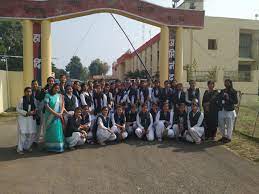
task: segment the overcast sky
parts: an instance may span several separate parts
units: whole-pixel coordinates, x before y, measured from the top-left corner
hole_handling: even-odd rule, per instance
[[[92,60],[98,58],[109,63],[110,65],[122,54],[126,51],[131,48],[128,42],[117,25],[109,14],[95,14],[93,15],[52,23],[52,36],[53,58],[54,56],[53,62],[59,67],[64,68],[72,56],[76,55],[80,57],[84,66],[88,66]],[[255,19],[255,14],[259,12],[259,0],[205,0],[205,7],[206,15],[211,16],[229,17],[236,18]],[[146,41],[161,31],[158,28],[129,19],[122,16],[116,15],[117,18],[132,41],[135,47],[142,45]],[[145,0],[163,6],[171,7],[171,0]]]

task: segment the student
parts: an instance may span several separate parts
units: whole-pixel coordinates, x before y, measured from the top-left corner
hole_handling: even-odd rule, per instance
[[[138,102],[138,88],[135,82],[134,81],[129,89],[128,95],[128,99],[127,101],[129,105],[134,105],[132,104],[136,105]]]
[[[187,132],[188,128],[187,121],[187,116],[186,107],[185,103],[181,103],[178,106],[178,108],[175,112],[174,119],[174,123],[173,128],[177,135],[176,134],[177,139],[179,136],[182,137],[184,136],[186,130]]]
[[[112,110],[114,107],[114,102],[112,93],[110,91],[110,86],[107,82],[104,87],[103,93],[106,95],[107,99],[107,105],[110,110]]]
[[[87,134],[85,130],[84,132],[84,127],[85,126],[81,125],[82,118],[81,115],[81,111],[82,111],[80,107],[77,107],[74,112],[74,115],[68,119],[67,127],[65,133],[66,142],[67,142],[69,149],[74,149],[75,146],[79,146],[84,144],[86,140]]]
[[[99,114],[101,111],[102,107],[106,107],[107,105],[107,99],[106,95],[102,92],[101,87],[102,86],[98,84],[97,86],[96,84],[96,90],[93,95],[94,111],[95,115]]]
[[[170,83],[168,80],[164,82],[164,87],[161,92],[160,105],[161,110],[163,106],[163,105],[165,102],[169,103],[169,106],[171,109],[173,97],[172,96],[172,90],[170,84]]]
[[[152,106],[150,112],[152,116],[154,122],[153,123],[154,130],[155,130],[156,122],[156,118],[158,111],[159,108],[157,103],[152,103]]]
[[[93,137],[92,130],[91,132],[92,120],[92,115],[91,117],[89,107],[88,105],[84,105],[83,104],[82,109],[81,118],[82,116],[81,122],[82,128],[88,135],[87,134],[87,139],[89,139]]]
[[[160,101],[161,95],[161,91],[160,82],[157,80],[155,80],[153,89],[152,90],[152,96],[151,94],[152,101],[153,103],[157,103],[157,105]]]
[[[231,142],[233,129],[236,116],[235,107],[236,104],[238,104],[237,91],[233,88],[232,81],[228,79],[226,80],[225,81],[225,89],[221,90],[221,91],[218,97],[219,110],[220,110],[218,114],[219,125],[219,129],[223,137],[219,140],[225,143]]]
[[[51,89],[55,82],[55,78],[53,77],[48,77],[47,79],[47,83],[45,87],[41,89],[41,92],[37,98],[37,100],[39,100],[41,102],[44,100],[45,96]]]
[[[150,109],[151,94],[146,81],[142,81],[141,84],[141,86],[139,90],[139,95],[140,103],[143,104],[144,104],[144,103],[148,105],[148,109]]]
[[[105,145],[105,142],[108,141],[112,141],[116,140],[117,136],[115,134],[111,129],[111,120],[109,116],[109,111],[108,107],[103,107],[100,115],[98,115],[96,121],[97,126],[96,136],[97,140],[100,145]]]
[[[123,140],[127,138],[128,136],[128,134],[126,130],[126,118],[123,112],[122,106],[118,105],[117,104],[116,111],[111,117],[112,125],[111,130],[117,135],[118,139]]]
[[[72,88],[73,90],[73,95],[76,96],[76,97],[78,101],[79,106],[81,106],[80,94],[81,90],[80,82],[78,81],[74,81]]]
[[[26,87],[24,90],[24,94],[16,108],[17,111],[19,115],[17,121],[18,121],[18,125],[17,129],[18,133],[18,138],[17,153],[20,154],[24,154],[23,150],[24,151],[32,151],[31,146],[35,139],[37,131],[36,130],[36,122],[35,118],[36,112],[36,107],[34,103],[34,99],[32,95],[32,91],[30,87]]]
[[[66,90],[65,90],[67,79],[66,75],[62,74],[61,74],[59,78],[60,84],[60,92],[63,96],[64,94],[65,96]]]
[[[184,91],[183,90],[183,85],[182,83],[178,83],[176,87],[176,91],[174,95],[174,110],[177,111],[179,107],[178,108],[179,104],[184,103],[186,103],[186,96]]]
[[[194,80],[190,80],[189,83],[190,86],[189,87],[186,92],[186,103],[188,110],[188,112],[190,112],[192,108],[191,107],[193,99],[197,99],[198,101],[198,106],[199,110],[201,108],[200,105],[201,105],[200,100],[200,92],[199,88],[196,88],[196,82]]]
[[[81,91],[80,98],[82,107],[83,106],[87,105],[90,109],[91,110],[93,110],[93,99],[91,94],[89,90],[89,87],[84,83],[82,84],[81,85]]]
[[[185,137],[188,142],[199,144],[201,143],[202,137],[204,133],[204,124],[203,126],[204,115],[199,109],[199,103],[197,99],[193,99],[193,101],[191,105],[191,112],[189,113],[187,118],[188,130],[185,134]]]
[[[77,96],[73,95],[73,91],[72,86],[68,85],[65,87],[66,93],[64,96],[64,100],[65,112],[64,111],[65,115],[65,123],[67,122],[68,118],[72,116],[73,114],[74,116],[74,111],[78,106],[79,108]]]
[[[129,112],[127,113],[126,114],[126,128],[129,135],[133,134],[133,132],[134,134],[137,127],[137,109],[135,104],[131,104],[131,108]]]
[[[169,103],[165,102],[163,105],[163,106],[162,110],[157,113],[156,120],[156,135],[158,139],[158,141],[162,141],[163,136],[166,136],[170,138],[174,138],[176,134],[174,130],[173,129],[174,114],[172,110],[171,112],[169,108]]]
[[[137,137],[141,139],[141,138],[146,137],[148,141],[154,141],[154,137],[153,120],[152,116],[149,111],[148,113],[148,108],[147,104],[142,104],[141,109],[137,116],[137,123],[138,127],[135,131],[135,133],[137,136]]]
[[[205,117],[204,121],[205,127],[205,136],[206,140],[215,140],[217,131],[218,123],[218,107],[217,103],[218,91],[216,90],[214,90],[215,85],[214,81],[208,81],[207,86],[208,84],[208,90],[206,90],[203,97],[202,104],[204,112],[204,117]]]
[[[45,120],[45,126],[46,130],[45,135],[45,142],[46,150],[52,152],[57,152],[59,153],[64,151],[64,145],[63,124],[63,114],[65,109],[64,106],[63,96],[59,93],[59,84],[54,84],[47,94],[46,95],[44,100],[45,106],[46,111],[44,116]]]

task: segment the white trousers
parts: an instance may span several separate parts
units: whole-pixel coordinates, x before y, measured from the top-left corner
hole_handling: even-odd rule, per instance
[[[185,137],[188,142],[192,142],[199,143],[201,142],[201,139],[204,133],[204,127],[191,127],[187,132]]]
[[[177,131],[174,130],[174,128],[168,129],[166,129],[166,128],[163,121],[159,121],[158,123],[157,121],[156,128],[156,135],[158,139],[162,139],[165,135],[164,134],[165,130],[167,130],[167,132],[166,136],[170,138],[172,138],[176,137]]]
[[[18,131],[18,136],[17,151],[21,151],[30,149],[31,146],[35,139],[36,135],[36,133],[28,134],[30,133],[26,134],[22,133]]]
[[[218,115],[218,119],[219,129],[223,137],[230,139],[232,138],[232,134],[234,126],[235,119],[236,115],[235,111],[228,111],[222,110],[224,111],[219,111]]]
[[[125,131],[121,133],[121,130],[116,126],[114,126],[110,129],[116,134],[121,134],[122,139],[126,139],[128,137],[128,133],[129,132]]]
[[[153,127],[149,127],[151,128],[148,128],[148,133],[146,135],[148,141],[154,141],[154,131]],[[140,128],[137,128],[135,131],[135,135],[136,133],[137,137],[141,139],[144,135],[144,131]]]
[[[132,122],[134,123],[126,123],[126,129],[129,135],[133,134],[134,132],[137,128],[138,127],[136,122]]]
[[[96,137],[97,135],[97,140],[102,143],[106,141],[113,141],[117,139],[116,135],[114,133],[110,133],[110,132],[104,129],[100,128],[97,129]]]
[[[70,148],[75,146],[79,146],[84,144],[86,140],[86,138],[82,138],[81,135],[81,133],[79,132],[73,132],[71,137],[67,137],[66,140],[66,141],[68,144],[68,145]]]

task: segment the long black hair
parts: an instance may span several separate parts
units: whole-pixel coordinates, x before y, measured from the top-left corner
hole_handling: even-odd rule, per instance
[[[228,79],[227,80],[226,78],[225,83],[228,82],[229,82],[230,85],[229,88],[226,89],[232,90],[233,88],[233,84],[232,80]]]
[[[60,85],[57,83],[53,84],[53,85],[50,90],[49,93],[51,96],[55,95],[53,90],[54,90],[55,87]]]

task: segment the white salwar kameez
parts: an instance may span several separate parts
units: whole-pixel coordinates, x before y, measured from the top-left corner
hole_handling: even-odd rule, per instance
[[[148,141],[154,141],[154,135],[153,120],[152,116],[149,112],[150,118],[150,124],[147,130],[147,132],[146,137]],[[141,139],[145,134],[144,130],[145,130],[143,126],[141,124],[141,117],[140,119],[139,114],[137,114],[137,126],[138,126],[136,130],[135,131],[136,136]]]
[[[192,127],[191,126],[189,117],[189,113],[187,119],[188,128],[188,130],[185,134],[185,137],[187,141],[194,143],[200,143],[201,141],[201,139],[204,133],[204,127],[202,125],[204,119],[204,115],[202,112],[198,120],[197,124]]]
[[[112,125],[111,130],[112,132],[113,130],[113,133],[117,134],[121,134],[122,139],[126,139],[128,136],[128,132],[127,132],[125,127],[126,125],[125,124],[123,125],[125,129],[124,133],[123,131],[122,133],[121,129],[116,126],[115,117],[114,119],[114,114],[112,114],[112,118],[111,119],[113,127]]]
[[[170,111],[170,117],[169,126],[165,127],[164,122],[165,124],[165,120],[160,120],[160,117],[161,111],[159,111],[156,116],[156,126],[155,124],[156,131],[156,135],[158,139],[159,140],[161,141],[163,137],[163,136],[167,136],[168,138],[172,138],[176,137],[177,133],[177,132],[173,126],[174,112],[172,111]],[[167,131],[166,135],[165,132],[165,131]]]
[[[26,116],[27,112],[27,111],[23,110],[23,99],[22,97],[19,103],[16,108],[16,109],[19,114],[17,119],[18,123],[17,132],[18,130],[18,140],[17,151],[19,152],[23,152],[21,151],[26,150],[30,149],[31,146],[35,139],[37,133],[36,126],[36,120],[33,119],[33,116]],[[29,104],[28,109],[29,112],[31,110],[31,106]]]
[[[222,134],[222,136],[227,138],[230,139],[232,138],[232,134],[234,126],[235,118],[236,118],[236,114],[235,110],[231,111],[227,111],[223,109],[222,111],[219,111],[218,116],[218,121],[220,133]]]
[[[128,135],[129,135],[133,134],[138,127],[136,120],[135,122],[127,122],[126,125],[126,129],[128,133]]]
[[[84,144],[86,140],[86,138],[82,137],[81,133],[79,132],[73,132],[71,137],[67,137],[66,140],[66,141],[68,144],[69,148],[71,148],[77,146],[84,145]]]
[[[105,127],[101,118],[99,117],[98,116],[97,124],[98,126],[96,136],[97,136],[97,140],[101,143],[104,143],[106,141],[113,141],[117,139],[115,138],[117,138],[115,134],[110,132],[109,130],[108,132],[108,128]]]

